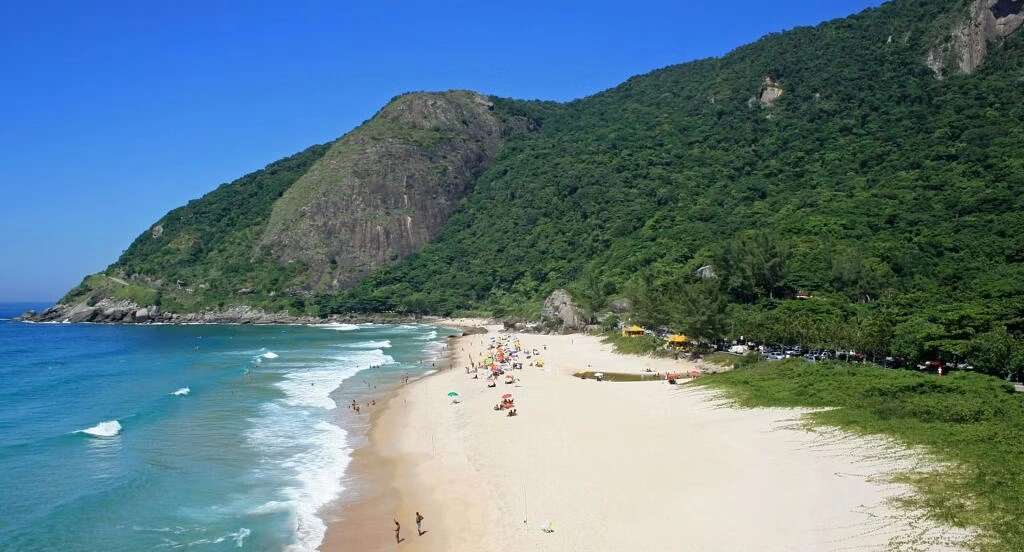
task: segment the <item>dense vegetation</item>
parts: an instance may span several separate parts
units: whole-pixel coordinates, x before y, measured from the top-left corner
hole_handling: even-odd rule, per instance
[[[326,150],[319,145],[218,189],[159,220],[161,239],[143,234],[106,273],[132,286],[108,279],[89,279],[68,296],[77,300],[100,288],[103,294],[144,296],[135,286],[151,287],[164,308],[182,311],[239,303],[325,315],[342,312],[452,313],[457,311],[535,318],[542,300],[556,288],[569,288],[589,317],[599,313],[613,297],[633,299],[632,322],[673,329],[704,340],[745,338],[814,347],[853,348],[875,356],[892,355],[908,363],[929,359],[971,362],[983,371],[1000,375],[1024,369],[1024,158],[1017,153],[1024,134],[1024,32],[990,45],[984,65],[972,75],[938,78],[924,63],[927,53],[967,16],[967,0],[897,0],[852,17],[771,35],[725,56],[672,66],[630,79],[616,88],[570,103],[493,99],[499,117],[527,116],[540,130],[512,136],[431,245],[368,277],[347,292],[313,297],[301,263],[279,264],[257,246],[273,204]],[[762,92],[777,86],[783,93],[774,102],[761,102]],[[796,300],[799,291],[814,299]]]
[[[785,407],[836,407],[808,415],[812,423],[843,428],[862,434],[888,436],[906,445],[920,446],[946,467],[939,470],[922,470],[899,478],[919,490],[916,496],[905,499],[907,505],[924,510],[934,520],[951,526],[980,528],[982,535],[972,545],[980,551],[1014,551],[1024,549],[1024,500],[1024,477],[1024,397],[999,381],[974,374],[955,373],[945,377],[841,363],[810,364],[798,359],[779,363],[764,363],[698,379],[693,383],[725,391],[728,397],[744,407],[780,406]]]
[[[1024,41],[1019,35],[991,46],[984,66],[974,75],[939,79],[922,63],[928,50],[964,13],[963,1],[897,1],[846,19],[766,37],[727,56],[674,66],[636,77],[611,90],[568,104],[503,101],[497,107],[529,116],[541,125],[540,132],[513,138],[433,245],[366,280],[346,295],[320,298],[321,312],[376,310],[448,312],[467,308],[534,317],[541,300],[556,287],[568,287],[597,311],[608,297],[625,296],[635,300],[634,320],[652,327],[668,326],[705,339],[745,337],[789,343],[852,348],[914,360],[936,357],[951,360],[986,357],[1000,336],[1018,334],[1024,327],[1024,167],[1018,151],[1024,120]],[[766,76],[784,90],[771,107],[757,102]],[[801,289],[815,296],[811,301],[792,300]],[[985,366],[992,373],[1005,373],[1009,366]]]

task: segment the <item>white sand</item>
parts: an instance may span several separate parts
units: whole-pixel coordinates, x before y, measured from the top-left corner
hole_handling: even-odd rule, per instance
[[[936,529],[916,515],[892,509],[886,499],[907,490],[885,482],[882,476],[898,467],[894,460],[879,459],[883,450],[870,440],[805,431],[795,422],[802,412],[789,409],[738,409],[724,406],[709,392],[657,382],[599,382],[571,377],[571,373],[588,369],[612,372],[685,371],[691,367],[683,361],[619,356],[593,337],[515,334],[526,348],[544,348],[545,368],[525,367],[519,384],[486,388],[484,379],[474,380],[465,374],[468,353],[478,359],[490,336],[472,335],[455,342],[455,367],[408,386],[391,401],[374,429],[379,453],[396,461],[392,480],[402,497],[396,516],[403,525],[403,550],[472,551],[489,550],[616,551],[658,550],[747,551],[910,550],[957,550],[937,543],[958,534]],[[514,394],[520,416],[512,418],[491,409],[507,391]],[[380,527],[381,549],[395,546],[388,519]],[[417,510],[424,514],[424,536],[417,536],[413,519]],[[457,391],[462,402],[452,405],[447,392]],[[554,533],[540,531],[543,521],[552,521]]]

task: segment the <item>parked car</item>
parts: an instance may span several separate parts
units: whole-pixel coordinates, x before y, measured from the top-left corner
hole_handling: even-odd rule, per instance
[[[744,345],[733,345],[728,348],[728,353],[736,355],[744,355],[748,352],[748,348]]]
[[[828,351],[818,350],[809,350],[803,355],[807,360],[817,362],[831,359],[832,355]]]
[[[835,353],[835,358],[838,360],[843,360],[848,362],[852,362],[859,361],[863,359],[863,354],[855,351],[850,350],[844,351],[840,350]]]

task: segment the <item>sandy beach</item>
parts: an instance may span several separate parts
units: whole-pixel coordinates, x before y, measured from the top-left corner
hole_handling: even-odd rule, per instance
[[[574,378],[572,373],[589,369],[611,372],[680,372],[695,368],[685,361],[618,355],[594,336],[510,334],[526,350],[539,349],[544,367],[524,365],[515,384],[486,387],[483,371],[478,380],[465,373],[470,357],[478,361],[499,328],[489,326],[489,334],[465,336],[451,341],[452,367],[404,387],[373,417],[370,446],[355,452],[349,477],[363,482],[360,501],[333,508],[323,551],[370,550],[475,551],[480,550],[622,551],[639,550],[761,551],[890,550],[960,550],[953,544],[965,534],[933,526],[918,513],[899,511],[889,501],[908,490],[887,481],[887,474],[917,467],[920,456],[874,440],[823,430],[809,431],[798,421],[803,411],[791,409],[739,409],[725,405],[714,393],[662,381],[614,383]],[[506,392],[514,395],[518,417],[492,409]],[[395,545],[392,517],[402,523],[402,543]],[[424,534],[417,535],[414,519],[417,511],[424,515]],[[458,392],[458,404],[447,396]]]

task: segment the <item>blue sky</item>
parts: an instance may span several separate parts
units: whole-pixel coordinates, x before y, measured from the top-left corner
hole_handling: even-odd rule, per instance
[[[257,1],[41,0],[4,3],[0,32],[0,181],[3,201],[0,211],[0,301],[54,301],[86,275],[104,269],[142,232],[167,211],[236,178],[315,143],[333,140],[366,120],[395,95],[412,90],[471,89],[494,95],[564,101],[587,96],[659,67],[724,53],[766,34],[848,15],[883,3],[879,0],[814,0],[702,2],[637,0],[630,2],[439,2]]]

